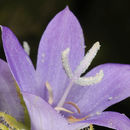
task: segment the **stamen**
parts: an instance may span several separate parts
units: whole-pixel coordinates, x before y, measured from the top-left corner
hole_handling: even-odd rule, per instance
[[[48,91],[49,96],[48,103],[51,104],[53,103],[53,93],[51,85],[50,86],[49,82],[46,82],[45,85]]]
[[[66,104],[69,104],[76,108],[77,111],[80,115],[80,109],[79,108],[75,103],[71,102],[66,102]]]
[[[100,70],[99,73],[98,72],[95,76],[89,77],[81,77],[74,81],[75,83],[82,86],[86,86],[93,85],[99,83],[102,79],[104,75],[103,70]]]
[[[75,113],[65,108],[61,107],[55,107],[54,109],[57,111],[64,111],[72,114]]]
[[[79,76],[87,70],[95,56],[96,56],[97,53],[100,48],[100,43],[98,42],[96,42],[85,56],[81,62],[80,63],[75,72],[75,74]]]
[[[68,122],[73,123],[81,121],[83,121],[89,117],[90,116],[86,116],[82,118],[75,118],[74,116],[70,116],[67,118]]]
[[[23,47],[25,51],[29,56],[30,54],[30,47],[28,43],[29,42],[23,41]]]
[[[69,62],[68,57],[70,49],[69,48],[65,49],[62,53],[62,64],[64,68],[66,73],[70,79],[73,77],[72,71],[69,65]]]

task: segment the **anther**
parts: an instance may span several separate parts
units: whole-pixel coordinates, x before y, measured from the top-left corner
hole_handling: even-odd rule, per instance
[[[76,108],[77,111],[80,115],[80,109],[79,108],[75,103],[71,102],[66,102],[66,104],[69,104]]]
[[[55,107],[54,109],[57,111],[64,111],[72,114],[75,113],[65,108],[61,107]]]
[[[48,96],[49,94],[48,98],[49,96],[48,100],[48,103],[51,104],[53,103],[53,93],[51,85],[50,86],[49,82],[46,82],[45,85],[48,91]]]
[[[89,116],[86,116],[82,118],[75,118],[74,116],[70,116],[67,118],[68,122],[73,123],[86,120]]]
[[[29,56],[30,54],[30,47],[28,43],[29,42],[23,41],[23,47],[25,51]]]

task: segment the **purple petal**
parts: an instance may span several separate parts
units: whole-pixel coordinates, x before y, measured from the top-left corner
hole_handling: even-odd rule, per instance
[[[37,96],[31,94],[23,93],[24,100],[26,104],[30,115],[31,121],[31,130],[62,130],[60,129],[64,128],[64,130],[72,130],[71,126],[67,124],[69,123],[59,114],[46,102],[41,98]]]
[[[35,93],[37,92],[36,89],[35,76],[35,72],[34,68],[30,59],[26,53],[21,46],[18,40],[11,30],[9,28],[2,26],[2,37],[4,49],[7,60],[10,68],[20,88],[24,91]]]
[[[7,64],[7,63],[0,59],[0,111],[3,112],[7,112],[5,113],[9,114],[17,119],[17,120],[22,121],[23,121],[24,117],[24,111],[22,106],[21,106],[19,98],[16,91],[15,80],[14,80],[12,75]]]
[[[130,128],[130,119],[129,119],[123,114],[122,114],[115,112],[103,112],[101,115],[95,116],[87,120],[82,122],[84,125],[84,123],[88,123],[97,125],[104,126],[110,128],[112,128],[118,130],[129,130]]]
[[[46,81],[47,81],[50,83],[53,89],[54,97],[54,101],[55,103],[58,101],[62,94],[65,87],[66,87],[67,83],[68,82],[67,77],[63,69],[61,58],[61,52],[67,48],[70,48],[70,55],[69,60],[70,58],[70,63],[72,70],[74,70],[83,56],[84,54],[84,42],[82,30],[78,21],[76,18],[68,8],[67,6],[64,10],[57,14],[49,24],[46,29],[41,39],[39,48],[38,53],[37,70],[36,68],[39,79],[39,83],[40,81],[42,88]]]
[[[86,76],[92,76],[94,75],[102,69],[104,73],[104,76],[101,82],[95,85],[83,87],[74,85],[67,99],[67,101],[71,101],[77,104],[79,107],[82,113],[81,116],[92,114],[101,112],[113,104],[114,104],[128,97],[130,97],[130,65],[116,64],[103,64],[105,65],[101,65],[91,70]]]

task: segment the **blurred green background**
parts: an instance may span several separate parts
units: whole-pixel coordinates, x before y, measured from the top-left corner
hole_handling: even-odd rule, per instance
[[[37,50],[40,38],[48,23],[58,12],[65,8],[66,5],[69,5],[70,8],[77,17],[80,22],[83,29],[86,42],[87,50],[92,46],[94,42],[99,41],[101,42],[101,49],[92,64],[90,69],[99,64],[110,62],[128,64],[130,64],[130,39],[129,41],[130,35],[130,0],[36,0],[38,1],[32,0],[0,0],[0,24],[5,25],[12,29],[21,42],[23,41],[27,41],[31,47],[31,59],[35,65],[36,60]],[[107,109],[124,113],[130,118],[130,99],[126,99],[126,100],[111,107]],[[1,38],[0,41],[0,58],[5,59],[3,50],[2,45]],[[107,128],[94,127],[96,130],[100,129],[101,130],[110,130]]]

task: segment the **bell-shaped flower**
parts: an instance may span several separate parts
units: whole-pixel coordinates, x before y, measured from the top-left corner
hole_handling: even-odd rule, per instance
[[[129,97],[130,95],[130,65],[108,63],[108,64],[99,65],[83,76],[81,76],[88,68],[100,47],[99,42],[96,42],[85,56],[84,55],[85,47],[83,33],[80,25],[78,21],[72,12],[66,7],[63,11],[59,12],[48,25],[41,39],[38,51],[37,64],[35,69],[28,55],[21,46],[18,40],[11,30],[5,26],[1,26],[2,30],[2,37],[4,49],[8,64],[13,75],[23,95],[24,100],[27,106],[31,120],[31,130],[59,130],[63,129],[66,130],[74,130],[83,128],[88,127],[92,130],[92,124],[100,125],[103,126],[119,130],[126,130],[130,129],[130,122],[129,118],[124,115],[117,112],[103,111],[108,107]],[[30,50],[26,46],[26,50]]]

